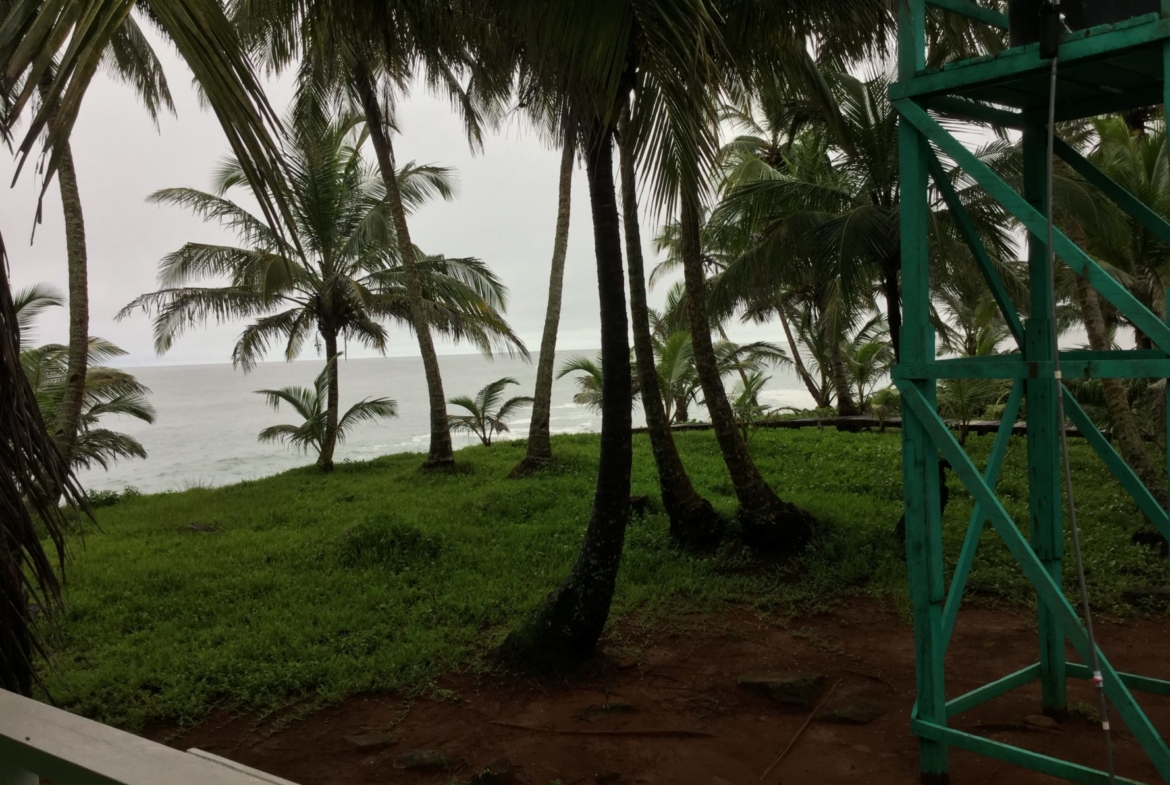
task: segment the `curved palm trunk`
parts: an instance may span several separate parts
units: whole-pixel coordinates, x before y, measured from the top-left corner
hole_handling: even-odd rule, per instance
[[[704,273],[700,252],[698,211],[692,195],[684,194],[680,217],[684,274],[696,369],[700,380],[713,428],[740,504],[740,518],[745,540],[755,547],[795,552],[805,545],[812,533],[814,521],[809,514],[780,499],[766,482],[753,462],[736,424],[734,415],[723,386],[710,334],[710,324],[707,311]]]
[[[1162,474],[1146,451],[1143,439],[1127,397],[1124,382],[1116,379],[1101,379],[1102,389],[1118,448],[1125,460],[1155,497],[1164,507],[1168,501]],[[1110,348],[1106,324],[1097,294],[1085,280],[1077,277],[1077,292],[1083,314],[1087,334],[1091,348],[1096,351],[1106,351]]]
[[[333,459],[338,436],[339,408],[339,378],[337,336],[335,332],[329,331],[322,331],[325,343],[327,363],[332,361],[327,388],[327,399],[326,422],[323,445],[317,461],[317,467],[323,472],[332,472],[334,467]]]
[[[633,324],[633,340],[644,412],[657,470],[663,505],[670,519],[671,536],[678,542],[688,545],[705,545],[718,540],[723,530],[723,522],[710,503],[695,490],[675,445],[667,413],[661,395],[650,329],[643,258],[642,254],[632,145],[624,135],[618,150],[630,298],[630,312]],[[628,128],[629,108],[622,115],[622,130]]]
[[[585,157],[593,218],[600,307],[602,355],[604,365],[602,415],[598,477],[590,520],[578,559],[562,584],[551,593],[524,626],[507,637],[499,653],[506,661],[525,670],[560,671],[571,669],[592,655],[607,620],[621,558],[629,512],[630,477],[632,457],[631,434],[632,386],[620,230],[612,168],[613,129],[595,122]]]
[[[81,202],[70,144],[67,140],[62,144],[60,161],[57,174],[64,216],[68,273],[69,334],[67,356],[67,372],[65,389],[60,416],[56,426],[59,446],[66,461],[70,463],[76,446],[81,412],[83,405],[88,360],[89,310],[86,234]]]
[[[555,356],[562,301],[564,276],[570,225],[571,189],[575,152],[575,144],[571,134],[567,133],[562,155],[558,191],[558,209],[545,322],[542,336],[526,456],[513,470],[513,476],[522,476],[549,464],[552,459],[550,431],[551,399],[555,368]]]
[[[406,277],[406,285],[412,322],[418,341],[428,387],[430,411],[430,449],[424,468],[444,468],[454,465],[453,449],[439,362],[423,305],[420,278],[411,241],[401,194],[397,184],[392,143],[386,131],[373,77],[363,66],[355,69],[354,80],[363,108],[390,207]]]
[[[826,408],[828,404],[821,391],[814,382],[805,365],[797,343],[792,332],[787,316],[782,306],[777,306],[777,312],[792,355],[794,366],[798,376],[805,385],[818,408]]]
[[[842,417],[849,417],[856,416],[860,413],[852,394],[852,387],[841,351],[840,336],[836,334],[828,337],[830,350],[831,367],[834,386],[836,391],[838,415]]]

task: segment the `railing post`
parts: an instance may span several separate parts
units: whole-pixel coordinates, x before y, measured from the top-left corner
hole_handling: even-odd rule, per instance
[[[32,773],[0,761],[0,785],[39,785],[40,781],[38,775]]]

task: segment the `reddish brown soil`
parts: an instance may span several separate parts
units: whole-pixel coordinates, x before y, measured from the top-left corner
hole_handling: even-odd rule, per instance
[[[411,703],[392,695],[359,696],[292,722],[250,717],[220,718],[166,740],[179,747],[198,747],[302,783],[437,785],[470,778],[477,768],[505,756],[515,765],[517,783],[593,783],[598,772],[617,771],[622,782],[722,785],[759,782],[761,775],[806,720],[808,711],[787,711],[736,685],[738,675],[750,671],[808,671],[826,674],[834,690],[827,705],[866,697],[888,705],[888,714],[862,727],[813,722],[767,781],[773,783],[916,783],[918,744],[907,728],[914,690],[911,629],[893,613],[869,601],[859,601],[823,617],[787,623],[765,622],[745,612],[729,611],[726,617],[693,616],[677,631],[625,629],[622,643],[608,642],[608,655],[587,675],[574,680],[540,682],[503,677],[450,677],[440,686],[462,698],[454,703],[424,698]],[[948,688],[952,697],[1035,661],[1037,648],[1033,619],[1026,614],[976,609],[963,612],[948,658]],[[1039,712],[1039,689],[1033,684],[957,718],[953,725],[988,737],[1093,766],[1101,766],[1103,746],[1099,727],[1075,713],[1053,730],[1029,729],[1023,719]],[[1099,624],[1102,646],[1120,669],[1163,678],[1170,677],[1170,637],[1166,620],[1146,619],[1124,624]],[[1010,785],[1057,781],[962,751],[952,751],[952,782]],[[436,750],[465,763],[454,772],[426,774],[395,769],[395,757],[416,749]],[[1120,773],[1151,784],[1159,779],[1130,734],[1122,729],[1116,739]],[[591,734],[591,731],[694,729],[713,735],[690,739]],[[1141,701],[1157,727],[1170,734],[1170,699],[1142,696]],[[385,750],[362,751],[347,736],[387,732],[399,741]],[[1091,704],[1093,694],[1079,681],[1070,688],[1071,704]],[[588,709],[608,702],[629,704],[630,711],[605,713]],[[507,728],[501,722],[575,733],[554,733]]]

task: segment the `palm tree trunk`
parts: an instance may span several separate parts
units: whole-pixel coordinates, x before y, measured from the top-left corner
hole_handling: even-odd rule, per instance
[[[833,380],[837,396],[837,403],[838,415],[842,417],[849,417],[856,416],[860,413],[852,394],[852,386],[848,376],[841,350],[840,341],[840,335],[834,331],[834,335],[828,336]]]
[[[883,292],[887,306],[887,320],[890,338],[895,356],[895,363],[900,362],[901,352],[901,329],[902,323],[900,301],[899,273],[900,265],[900,254],[887,263],[886,272],[883,278]]]
[[[684,275],[696,370],[700,380],[713,428],[740,504],[740,518],[745,540],[756,547],[794,552],[804,547],[812,533],[815,523],[809,514],[780,499],[766,482],[753,462],[737,427],[734,415],[723,386],[711,338],[706,302],[705,281],[700,249],[698,208],[694,194],[683,194],[680,218]]]
[[[423,303],[420,278],[407,223],[405,209],[397,183],[392,142],[386,130],[374,80],[367,67],[360,66],[355,69],[354,82],[364,109],[367,124],[384,184],[406,277],[406,285],[412,322],[418,341],[428,387],[430,410],[430,451],[423,468],[446,468],[454,465],[453,449],[447,416],[446,401],[438,359]]]
[[[1127,397],[1124,383],[1117,379],[1102,379],[1101,383],[1107,409],[1119,451],[1141,480],[1160,503],[1166,507],[1167,495],[1162,473],[1153,462],[1146,450],[1143,439]],[[1106,351],[1110,348],[1107,329],[1097,294],[1084,279],[1077,277],[1077,292],[1083,314],[1087,334],[1091,348],[1096,351]]]
[[[339,378],[337,336],[335,332],[330,330],[323,330],[326,352],[327,364],[331,364],[327,390],[326,424],[322,448],[318,458],[317,465],[322,472],[332,472],[334,467],[334,456],[338,435],[339,409]]]
[[[803,361],[799,346],[794,337],[786,314],[782,306],[777,306],[777,313],[792,354],[794,367],[798,376],[805,385],[818,408],[825,408],[829,405],[821,393],[820,389],[816,386]]]
[[[59,447],[66,462],[71,462],[76,443],[85,390],[89,342],[89,308],[86,237],[82,207],[70,145],[66,140],[61,147],[61,155],[57,174],[64,216],[68,278],[69,337],[68,342],[66,383],[60,416],[56,426]]]
[[[720,336],[721,341],[725,344],[730,345],[731,341],[723,327],[722,323],[716,323],[716,329]],[[736,369],[745,388],[748,383],[748,376],[745,369],[740,365]]]
[[[555,368],[555,356],[563,293],[563,282],[569,236],[572,178],[575,159],[575,141],[571,132],[567,132],[562,153],[558,191],[558,208],[545,321],[540,350],[526,456],[512,471],[512,476],[522,476],[549,464],[552,459],[550,430],[551,402]]]
[[[612,167],[613,128],[596,121],[590,130],[586,154],[586,166],[592,208],[600,306],[603,377],[602,419],[598,476],[592,512],[578,559],[562,584],[551,593],[523,627],[509,635],[499,651],[503,660],[527,670],[556,672],[571,669],[593,654],[608,617],[621,558],[629,513],[632,452],[631,429],[632,388],[620,229]]]
[[[717,541],[723,530],[723,522],[710,503],[695,490],[677,450],[662,397],[651,336],[637,202],[633,145],[628,135],[629,106],[623,110],[620,127],[619,165],[630,297],[630,312],[633,324],[633,339],[643,407],[650,441],[656,465],[663,505],[669,517],[671,535],[677,542],[691,546],[705,545]]]

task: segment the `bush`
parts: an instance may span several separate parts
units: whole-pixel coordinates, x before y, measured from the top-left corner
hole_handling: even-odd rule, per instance
[[[415,527],[392,520],[389,516],[377,515],[349,530],[340,539],[338,545],[338,559],[341,565],[348,568],[363,569],[376,568],[398,573],[414,564],[432,562],[440,556],[442,549],[441,542],[436,536],[426,533]]]

